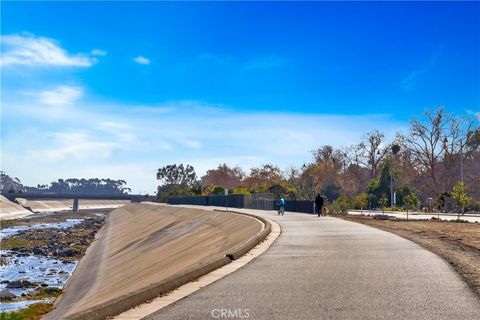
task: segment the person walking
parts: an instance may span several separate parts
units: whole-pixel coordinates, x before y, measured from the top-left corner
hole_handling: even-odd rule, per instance
[[[324,204],[324,200],[320,193],[318,193],[315,199],[315,210],[318,216],[319,217],[320,217],[322,213],[322,209]]]

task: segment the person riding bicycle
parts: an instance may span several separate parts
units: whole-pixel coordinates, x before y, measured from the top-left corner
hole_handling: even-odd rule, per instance
[[[277,203],[278,205],[278,213],[281,214],[279,213],[283,214],[285,209],[285,200],[283,196],[280,196]]]

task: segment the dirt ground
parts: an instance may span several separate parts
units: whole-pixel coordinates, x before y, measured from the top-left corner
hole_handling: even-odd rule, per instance
[[[431,220],[421,221],[379,220],[375,220],[368,216],[343,216],[342,218],[346,220],[361,223],[394,233],[412,241],[433,252],[448,262],[455,270],[468,284],[476,294],[480,297],[480,223],[463,223]]]

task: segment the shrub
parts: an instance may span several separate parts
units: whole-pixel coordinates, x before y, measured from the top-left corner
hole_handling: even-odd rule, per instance
[[[24,309],[18,311],[6,312],[0,312],[0,320],[36,320],[41,318],[41,316],[49,312],[52,308],[53,304],[51,303],[37,303],[31,305]]]
[[[349,209],[353,207],[352,203],[348,197],[344,195],[340,195],[337,199],[333,201],[330,207],[331,207],[331,212],[334,214],[347,214]]]

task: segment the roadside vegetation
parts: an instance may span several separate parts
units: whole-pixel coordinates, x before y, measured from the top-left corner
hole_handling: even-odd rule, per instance
[[[339,148],[328,145],[321,146],[312,152],[313,160],[298,167],[292,166],[284,171],[272,163],[252,168],[248,174],[239,167],[230,167],[226,164],[220,164],[217,168],[208,170],[205,176],[198,178],[192,165],[173,164],[158,169],[157,178],[161,183],[157,193],[158,201],[163,202],[169,197],[223,194],[227,188],[230,194],[243,194],[269,192],[277,195],[281,194],[292,200],[313,200],[318,192],[324,195],[333,213],[344,213],[353,208],[361,210],[365,209],[414,211],[422,209],[431,212],[448,212],[467,213],[480,211],[480,133],[479,122],[475,116],[449,114],[444,112],[443,107],[436,110],[426,110],[422,118],[412,118],[408,133],[398,134],[390,142],[381,131],[374,130],[365,134],[362,140],[355,144]]]
[[[44,315],[48,313],[53,307],[53,303],[36,303],[38,304],[33,304],[24,309],[18,311],[8,312],[0,312],[0,320],[39,320]]]

